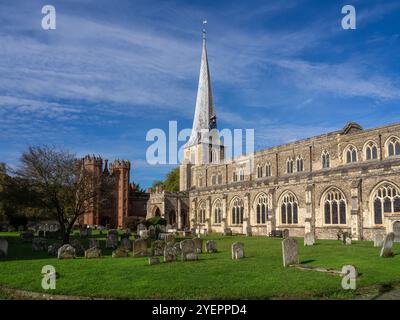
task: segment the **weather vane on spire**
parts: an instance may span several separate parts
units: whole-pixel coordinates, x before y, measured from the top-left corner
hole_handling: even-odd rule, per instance
[[[203,39],[205,39],[206,35],[206,28],[207,20],[203,20]]]

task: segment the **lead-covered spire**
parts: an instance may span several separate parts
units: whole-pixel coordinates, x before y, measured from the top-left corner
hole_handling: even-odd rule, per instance
[[[200,71],[197,95],[194,119],[190,138],[186,146],[188,147],[204,142],[208,143],[209,134],[202,134],[202,132],[216,128],[216,118],[212,93],[210,73],[209,69],[206,45],[206,34],[205,25],[208,21],[203,21],[202,43],[202,51]]]

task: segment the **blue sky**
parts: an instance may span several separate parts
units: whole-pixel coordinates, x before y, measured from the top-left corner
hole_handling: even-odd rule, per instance
[[[189,128],[192,124],[200,63],[202,19],[208,19],[207,45],[219,128],[254,128],[256,149],[267,147],[339,129],[348,121],[355,121],[367,128],[400,121],[399,105],[400,95],[400,3],[396,1],[266,1],[123,1],[85,0],[10,1],[0,0],[0,161],[16,166],[21,152],[30,144],[55,144],[71,150],[79,155],[95,154],[111,160],[117,158],[130,159],[133,165],[131,177],[143,187],[150,186],[153,180],[163,178],[172,166],[151,166],[146,163],[145,154],[150,143],[145,140],[147,131],[153,128],[167,129],[169,120],[178,120],[178,129]],[[41,28],[41,7],[47,4],[53,4],[57,11],[57,30],[45,31]],[[357,12],[357,30],[341,29],[341,7],[346,4],[354,5]]]

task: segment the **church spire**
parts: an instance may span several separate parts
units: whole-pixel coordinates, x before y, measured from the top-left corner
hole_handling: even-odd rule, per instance
[[[216,128],[216,117],[214,108],[214,104],[211,85],[211,81],[206,46],[206,33],[205,26],[208,21],[203,21],[202,42],[202,51],[200,71],[197,95],[194,119],[190,138],[186,146],[189,147],[202,142],[208,142],[208,134],[202,138],[202,130],[210,130]]]

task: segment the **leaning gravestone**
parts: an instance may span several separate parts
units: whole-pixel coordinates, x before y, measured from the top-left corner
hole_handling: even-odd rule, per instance
[[[128,257],[128,251],[124,248],[122,247],[120,247],[118,248],[112,252],[112,258],[117,258]]]
[[[142,257],[147,256],[148,252],[147,251],[147,243],[145,240],[141,239],[138,239],[133,242],[133,256],[136,257]]]
[[[123,247],[129,251],[132,249],[132,244],[129,238],[123,238],[121,242],[121,247]]]
[[[392,232],[388,234],[387,234],[384,240],[383,246],[381,250],[380,256],[383,257],[392,257],[394,254],[392,250],[393,244],[395,238],[395,234]]]
[[[71,245],[67,244],[65,244],[58,249],[58,259],[74,259],[76,256],[75,248]]]
[[[382,247],[384,242],[385,236],[382,234],[376,234],[374,237],[374,247]]]
[[[195,249],[197,253],[202,253],[203,240],[201,238],[197,238],[197,237],[192,239],[194,243]]]
[[[165,245],[164,252],[164,262],[172,262],[177,260],[176,250],[175,249],[174,244],[170,242]]]
[[[48,246],[47,245],[47,240],[43,238],[34,238],[32,241],[32,250],[35,251],[46,251]]]
[[[100,245],[99,240],[95,239],[89,239],[89,248],[100,248]]]
[[[292,238],[287,238],[282,241],[282,246],[283,266],[286,267],[295,264],[299,264],[298,249],[298,245],[296,239]]]
[[[6,257],[8,253],[8,243],[7,239],[3,238],[0,238],[0,257]]]
[[[213,253],[217,252],[217,245],[216,241],[212,240],[208,240],[207,242],[206,240],[206,246],[205,244],[206,252],[209,253]]]
[[[99,258],[102,256],[102,253],[100,249],[96,247],[92,247],[85,251],[85,255],[84,253],[86,259]]]
[[[197,260],[197,253],[195,247],[194,241],[190,239],[188,239],[180,242],[180,244],[182,259],[183,261],[192,260]]]
[[[113,249],[117,247],[118,245],[118,236],[116,234],[112,233],[111,234],[109,233],[106,240],[106,248],[113,248]]]
[[[315,240],[314,235],[310,232],[309,232],[305,234],[304,239],[304,246],[313,246],[315,244]]]
[[[232,230],[229,228],[225,228],[223,234],[225,236],[232,236]]]
[[[153,242],[154,254],[154,256],[163,256],[164,252],[165,245],[166,245],[164,241],[158,240],[157,240]]]
[[[244,258],[244,244],[240,242],[234,242],[231,247],[232,255],[232,259],[235,260]]]

